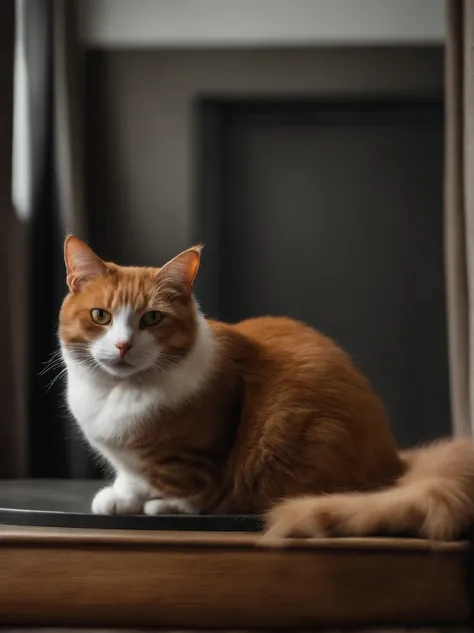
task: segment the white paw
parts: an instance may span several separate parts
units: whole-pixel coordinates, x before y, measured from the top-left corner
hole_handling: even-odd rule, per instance
[[[94,498],[92,504],[92,511],[94,514],[111,515],[121,515],[140,514],[143,508],[143,504],[142,500],[132,496],[119,496],[112,486],[108,486],[99,491]]]
[[[172,499],[168,500],[164,499],[152,499],[144,503],[143,510],[144,514],[148,515],[171,514],[192,514],[194,510],[188,502],[184,500]]]

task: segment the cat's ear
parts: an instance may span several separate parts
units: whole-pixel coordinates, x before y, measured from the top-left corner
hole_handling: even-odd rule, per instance
[[[64,249],[64,253],[67,275],[67,284],[70,291],[74,293],[79,291],[85,283],[99,276],[107,275],[108,270],[104,262],[81,240],[74,236],[70,235],[65,239]]]
[[[178,288],[187,296],[191,296],[193,289],[195,279],[199,268],[202,246],[198,245],[191,248],[181,253],[171,260],[160,269],[158,276],[160,283],[168,281],[173,287]]]

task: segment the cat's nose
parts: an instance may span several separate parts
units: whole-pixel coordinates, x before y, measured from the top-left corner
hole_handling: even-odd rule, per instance
[[[120,352],[120,355],[123,360],[125,356],[132,347],[132,344],[128,341],[120,341],[115,344],[115,345]]]

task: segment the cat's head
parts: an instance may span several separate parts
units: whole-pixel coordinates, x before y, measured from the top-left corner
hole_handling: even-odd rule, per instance
[[[65,355],[82,367],[97,371],[119,378],[125,378],[148,370],[169,368],[185,357],[195,342],[199,318],[193,295],[193,285],[199,266],[201,247],[194,247],[185,251],[160,268],[123,267],[102,261],[83,241],[70,235],[66,240],[64,250],[69,292],[62,305],[59,323],[59,335]]]

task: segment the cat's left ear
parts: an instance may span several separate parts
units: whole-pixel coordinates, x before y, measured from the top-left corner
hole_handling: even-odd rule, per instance
[[[193,289],[196,276],[199,268],[202,246],[198,245],[191,248],[181,253],[171,260],[161,268],[158,274],[159,281],[167,280],[174,286],[179,286],[186,296],[191,296]]]
[[[99,258],[85,242],[75,236],[69,235],[66,239],[64,246],[64,255],[67,273],[67,284],[70,292],[75,293],[79,291],[84,284],[99,276],[107,275],[108,271],[107,267],[103,261]]]

